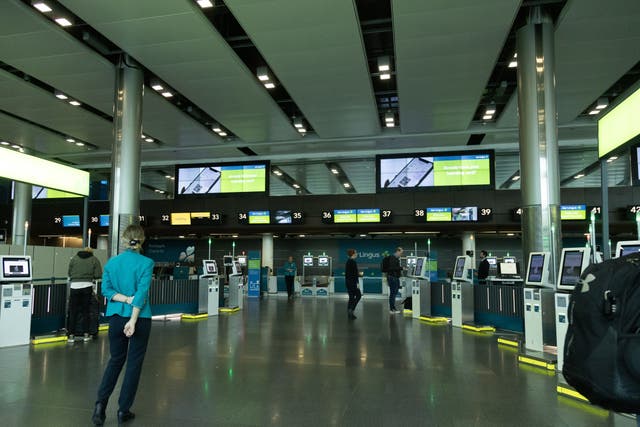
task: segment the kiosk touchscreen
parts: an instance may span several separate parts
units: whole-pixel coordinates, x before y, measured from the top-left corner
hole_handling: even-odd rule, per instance
[[[218,274],[217,264],[215,260],[203,260],[203,276],[213,276]]]
[[[313,266],[313,256],[303,256],[303,266]]]
[[[243,255],[236,257],[236,261],[242,266],[247,265],[247,257]]]
[[[640,252],[640,241],[636,240],[637,241],[621,241],[617,243],[616,247],[615,256],[620,257]]]
[[[413,276],[418,277],[424,277],[425,258],[417,258],[415,264],[415,266]]]
[[[518,277],[518,265],[514,262],[502,262],[498,264],[498,275],[502,278],[514,278]]]
[[[233,266],[233,256],[231,255],[226,255],[224,256],[223,257],[223,265],[226,266]]]
[[[323,267],[329,266],[329,257],[327,256],[319,256],[318,259],[318,266],[325,266]]]
[[[469,281],[468,272],[471,268],[471,258],[467,256],[458,256],[455,263],[453,275],[453,279],[456,280]]]
[[[573,290],[575,286],[580,279],[582,272],[586,269],[589,264],[590,256],[590,247],[583,247],[581,248],[566,248],[562,250],[561,260],[558,277],[557,285],[557,289],[562,290]]]
[[[232,274],[237,275],[241,275],[242,273],[242,265],[238,262],[237,261],[233,263],[232,270]]]
[[[550,252],[532,252],[529,256],[525,284],[529,286],[550,286],[548,279],[548,272],[550,257]]]
[[[516,263],[516,258],[514,257],[504,257],[502,262],[505,263]]]
[[[23,282],[28,282],[32,280],[31,271],[31,262],[29,257],[9,256],[2,256],[1,263],[0,282],[14,282],[18,281]]]
[[[497,276],[498,265],[498,261],[496,257],[487,257],[486,259],[489,264],[489,271],[488,276],[493,277]]]

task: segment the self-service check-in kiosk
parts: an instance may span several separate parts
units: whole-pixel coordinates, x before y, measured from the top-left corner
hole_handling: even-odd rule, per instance
[[[412,300],[412,318],[431,317],[431,286],[429,276],[429,262],[427,258],[422,258],[418,257],[416,261],[412,276],[410,277],[412,288],[411,296]]]
[[[217,264],[215,260],[203,260],[203,273],[199,279],[199,289],[198,312],[201,313],[207,313],[209,316],[218,315],[219,304],[220,284]]]
[[[582,272],[586,269],[590,262],[590,247],[582,247],[580,248],[566,248],[562,250],[561,260],[557,280],[555,299],[555,315],[557,346],[557,370],[561,371],[563,365],[564,347],[564,343],[569,323],[569,307],[571,292],[580,279]]]
[[[229,295],[228,300],[227,307],[233,309],[235,308],[242,309],[243,305],[243,287],[244,285],[243,280],[242,267],[239,262],[235,261],[232,266],[232,271],[229,277]]]
[[[471,275],[473,267],[471,257],[467,256],[458,256],[454,266],[453,279],[451,285],[452,307],[452,325],[456,327],[461,327],[466,323],[473,323],[474,319],[474,295],[473,284]]]
[[[32,303],[32,279],[31,258],[27,256],[1,256],[0,261],[0,284],[1,288],[0,303],[0,347],[4,347],[29,344],[30,335]]]
[[[543,353],[545,345],[556,346],[555,315],[554,286],[549,279],[549,265],[551,256],[549,252],[531,252],[529,257],[525,279],[524,296],[524,317],[525,339],[525,349]]]

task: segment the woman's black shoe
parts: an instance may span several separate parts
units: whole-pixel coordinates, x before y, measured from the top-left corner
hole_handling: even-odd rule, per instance
[[[117,415],[118,423],[121,424],[131,420],[135,418],[135,414],[129,411],[122,411],[118,410]]]
[[[97,403],[96,403],[92,417],[92,421],[94,425],[98,426],[102,426],[103,425],[106,418],[105,410],[106,408],[104,404],[100,402],[99,402]]]

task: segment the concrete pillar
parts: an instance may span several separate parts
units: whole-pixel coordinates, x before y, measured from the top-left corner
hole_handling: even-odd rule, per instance
[[[29,238],[28,234],[31,227],[32,197],[32,186],[33,185],[14,181],[13,221],[12,222],[12,238],[11,243],[14,245],[24,245],[26,240],[28,245]],[[29,227],[25,234],[25,222],[29,220]]]
[[[273,259],[274,253],[274,243],[273,235],[269,233],[262,234],[262,266],[270,267],[274,271]]]
[[[601,247],[603,252],[603,260],[611,259],[611,248],[609,244],[609,211],[608,176],[608,166],[607,159],[603,158],[600,160],[601,170],[601,208],[602,230],[602,243]]]
[[[473,251],[472,261],[474,270],[476,267],[475,261],[476,259],[476,243],[475,236],[473,232],[464,232],[462,236],[462,255],[466,255],[466,251]]]
[[[116,69],[116,82],[114,128],[114,142],[112,146],[112,167],[110,191],[110,201],[109,256],[115,256],[121,251],[121,245],[120,238],[127,225],[139,223],[140,174],[141,154],[142,114],[143,80],[143,72],[131,59],[124,55]]]
[[[518,92],[522,210],[523,259],[527,260],[531,251],[546,251],[551,253],[550,278],[553,284],[558,268],[561,248],[560,194],[557,127],[554,39],[554,27],[552,19],[542,12],[541,7],[531,9],[527,24],[518,30],[516,37],[518,72]]]

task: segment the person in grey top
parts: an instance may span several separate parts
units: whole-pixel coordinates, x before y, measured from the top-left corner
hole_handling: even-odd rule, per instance
[[[83,341],[88,341],[91,339],[89,335],[90,319],[90,306],[93,295],[93,290],[94,280],[101,278],[102,274],[102,269],[100,261],[94,256],[91,248],[87,247],[76,254],[71,260],[68,267],[68,275],[70,282],[69,315],[68,326],[68,342],[71,343],[75,342],[75,335],[84,335]],[[82,314],[82,329],[78,329],[78,316]]]

